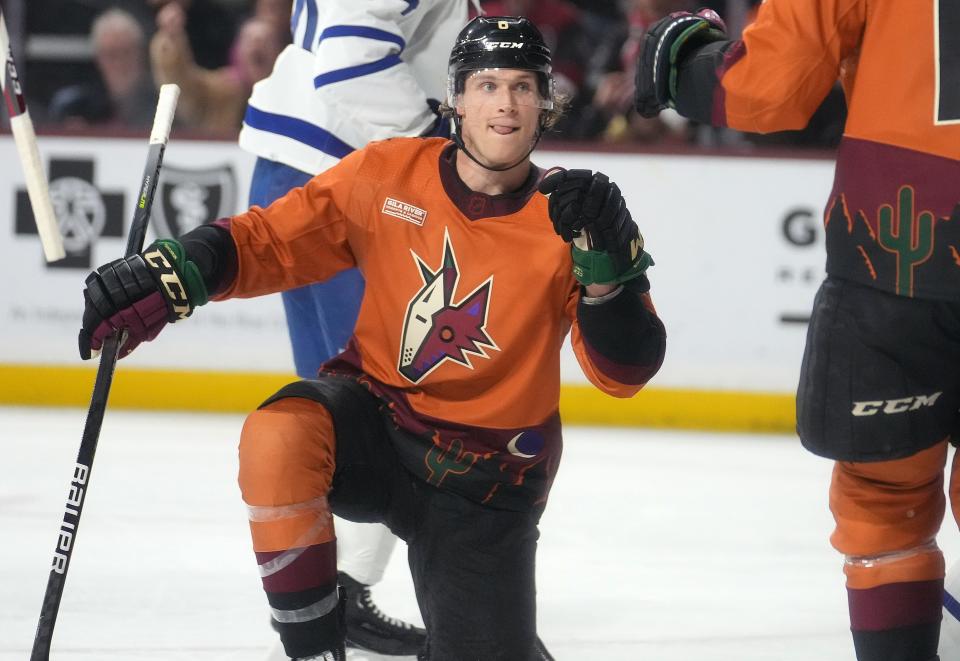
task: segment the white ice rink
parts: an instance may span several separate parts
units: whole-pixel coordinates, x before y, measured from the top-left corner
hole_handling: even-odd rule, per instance
[[[804,452],[794,437],[568,428],[563,461],[544,520],[538,561],[539,632],[559,661],[851,661],[841,561],[827,543],[832,524],[825,497],[831,465]],[[242,416],[135,413],[108,410],[57,624],[52,660],[264,661],[273,642],[236,482],[236,445]],[[85,415],[81,410],[0,408],[0,661],[28,659]],[[381,607],[392,615],[420,622],[401,545],[375,595]],[[960,546],[951,523],[940,537],[950,564]]]

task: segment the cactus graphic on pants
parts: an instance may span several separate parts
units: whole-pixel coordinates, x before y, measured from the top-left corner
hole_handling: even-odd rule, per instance
[[[481,455],[464,449],[462,440],[454,439],[449,443],[449,447],[445,450],[436,445],[438,438],[435,438],[435,444],[430,448],[425,457],[425,463],[429,471],[427,482],[439,487],[449,474],[461,475],[470,471],[473,466]]]
[[[914,268],[928,259],[933,252],[935,215],[927,210],[915,217],[914,190],[912,186],[905,185],[898,190],[898,205],[896,214],[891,205],[882,205],[879,210],[879,229],[878,242],[883,249],[896,255],[896,293],[900,295],[913,296]]]

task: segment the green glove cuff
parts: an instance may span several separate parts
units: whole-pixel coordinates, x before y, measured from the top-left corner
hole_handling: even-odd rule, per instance
[[[147,249],[158,248],[164,250],[183,280],[183,283],[191,309],[207,304],[209,298],[208,292],[198,268],[195,263],[187,259],[183,245],[178,241],[171,239],[161,239],[156,241]]]
[[[652,257],[643,250],[625,271],[619,273],[613,257],[609,253],[602,251],[584,250],[572,245],[573,273],[576,279],[584,286],[594,284],[619,284],[643,275],[648,267],[655,265]]]

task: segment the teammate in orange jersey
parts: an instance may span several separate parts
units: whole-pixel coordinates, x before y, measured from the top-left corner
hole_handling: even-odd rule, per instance
[[[958,423],[960,338],[960,35],[960,4],[953,0],[766,0],[740,42],[727,40],[722,20],[712,11],[674,13],[652,26],[645,37],[637,78],[636,105],[649,118],[668,106],[697,121],[758,133],[802,128],[838,78],[844,86],[850,111],[839,150],[834,187],[826,209],[827,277],[815,300],[798,391],[797,414],[800,439],[811,452],[836,460],[829,500],[837,524],[831,542],[844,555],[853,643],[860,661],[928,661],[936,659],[945,563],[935,539],[946,509],[943,487],[947,449]],[[955,518],[960,514],[960,479],[955,458],[949,491]]]
[[[255,296],[317,282],[357,265],[367,284],[354,334],[345,352],[323,365],[319,379],[298,381],[275,394],[247,419],[240,440],[240,481],[264,588],[289,657],[339,659],[343,657],[332,512],[351,520],[383,522],[408,543],[413,582],[428,634],[428,660],[523,660],[545,658],[536,647],[534,563],[539,521],[561,456],[559,351],[568,332],[584,373],[601,391],[630,398],[658,371],[665,349],[665,333],[651,303],[645,269],[652,263],[617,186],[600,173],[560,170],[544,178],[529,156],[555,113],[550,54],[538,30],[524,17],[480,17],[463,29],[450,56],[447,108],[457,129],[454,143],[442,138],[399,138],[369,144],[271,204],[151,245],[143,254],[104,265],[87,279],[80,354],[88,358],[111,330],[122,328],[130,333],[123,355],[208,300]]]

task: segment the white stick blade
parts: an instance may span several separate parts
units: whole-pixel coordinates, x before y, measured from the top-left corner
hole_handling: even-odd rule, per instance
[[[50,196],[48,184],[40,156],[35,133],[29,112],[10,118],[11,128],[24,171],[26,185],[39,236],[47,263],[63,259],[66,255],[61,234]]]

